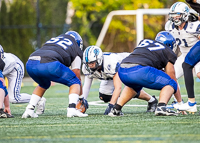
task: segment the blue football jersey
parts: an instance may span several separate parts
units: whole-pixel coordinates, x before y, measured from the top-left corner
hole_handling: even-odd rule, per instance
[[[162,43],[158,42],[154,40],[144,39],[139,44],[129,56],[122,61],[122,63],[130,63],[139,64],[145,66],[150,66],[158,69],[162,69],[166,67],[167,63],[170,62],[173,64],[174,64],[177,58],[177,57],[173,51],[167,46]]]

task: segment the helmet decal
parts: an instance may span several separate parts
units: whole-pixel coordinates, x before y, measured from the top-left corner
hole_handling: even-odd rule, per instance
[[[98,49],[94,49],[94,51],[93,51],[96,56],[99,55],[99,50]]]

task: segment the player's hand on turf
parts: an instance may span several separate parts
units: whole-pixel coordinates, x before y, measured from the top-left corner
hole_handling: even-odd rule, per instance
[[[5,112],[11,115],[11,111],[10,108],[5,107],[4,109],[4,113]]]
[[[179,111],[177,110],[178,113],[183,115],[187,115],[187,112],[185,111]]]
[[[89,107],[89,105],[86,99],[84,99],[84,96],[83,98],[79,98],[79,100],[80,100],[83,105],[84,103],[85,108],[88,109]]]
[[[114,106],[114,105],[109,103],[104,113],[104,115],[108,115],[108,112],[109,114],[111,110]]]

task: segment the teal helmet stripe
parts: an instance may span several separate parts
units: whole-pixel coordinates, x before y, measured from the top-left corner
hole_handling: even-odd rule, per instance
[[[173,12],[175,9],[175,8],[179,2],[177,2],[173,5],[172,10]]]
[[[88,62],[88,54],[91,47],[90,45],[86,50],[85,53],[85,60],[87,64]]]

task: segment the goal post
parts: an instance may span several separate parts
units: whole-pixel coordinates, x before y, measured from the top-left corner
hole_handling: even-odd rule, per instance
[[[169,9],[139,9],[135,10],[121,10],[111,11],[108,15],[104,24],[97,40],[96,45],[100,47],[102,43],[107,31],[110,24],[113,16],[118,15],[136,15],[136,30],[137,36],[136,34],[137,40],[137,45],[143,38],[144,40],[144,32],[143,17],[145,14],[154,15],[167,15],[169,13]]]

